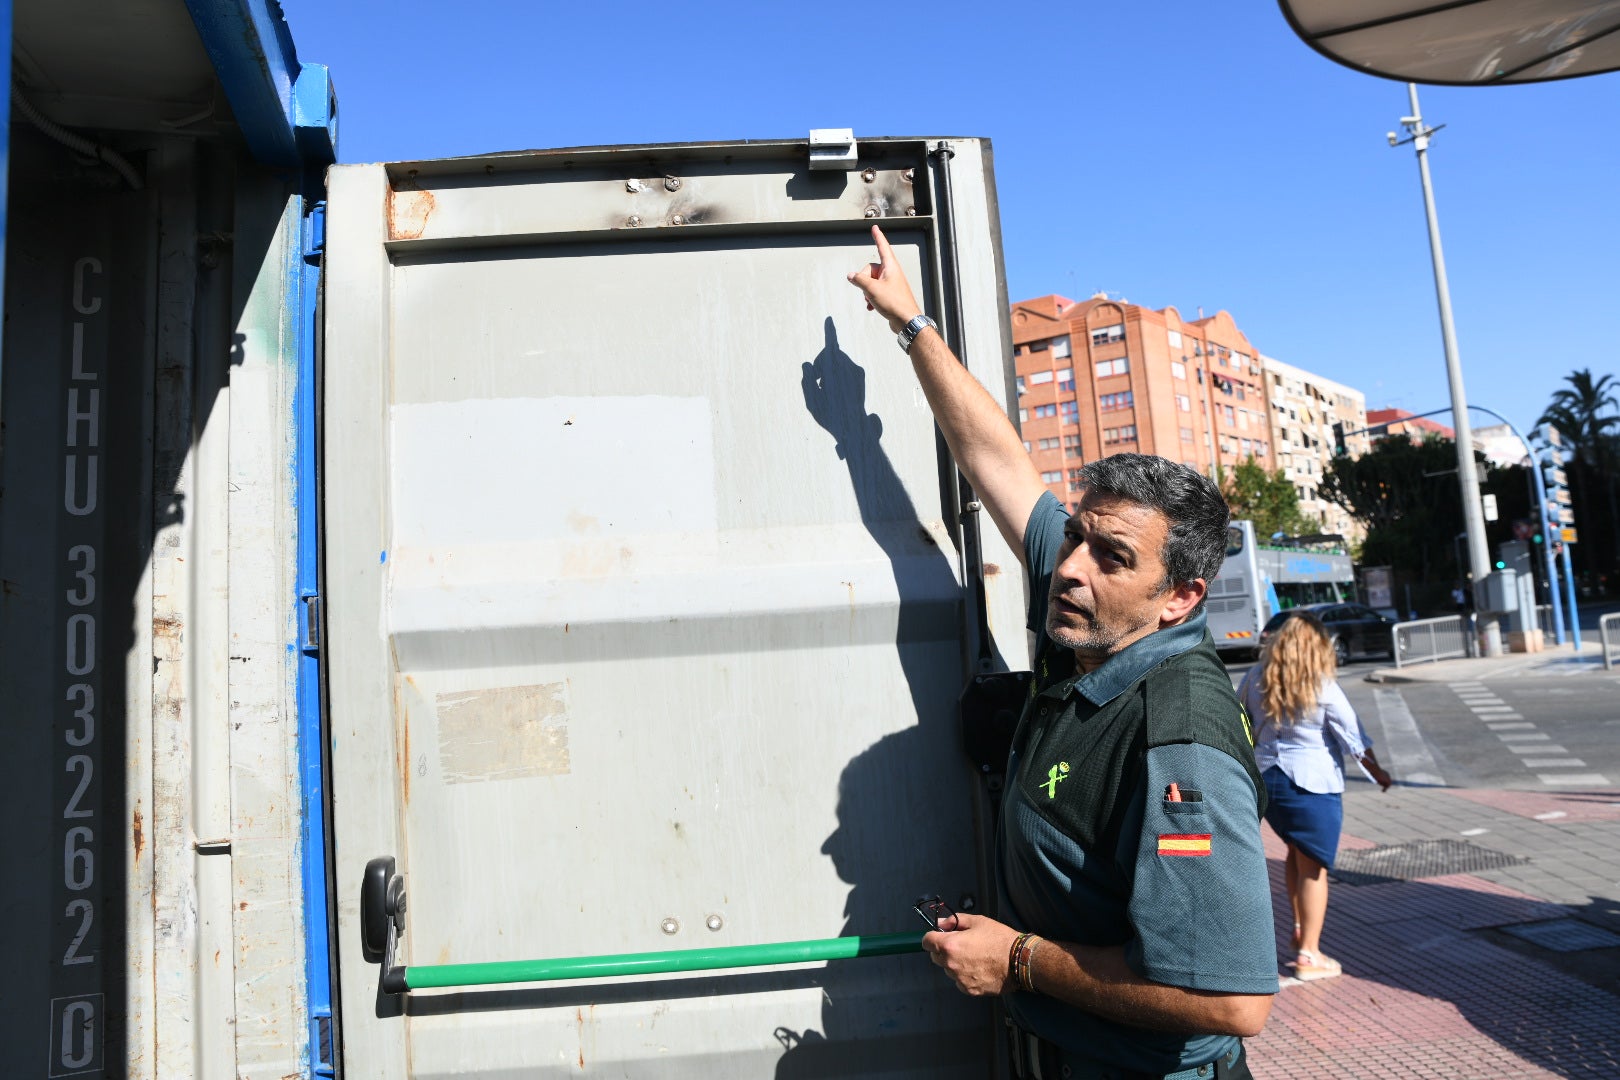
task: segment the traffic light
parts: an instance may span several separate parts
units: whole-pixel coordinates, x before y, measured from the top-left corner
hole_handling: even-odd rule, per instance
[[[1499,571],[1506,569],[1506,562],[1498,558],[1494,564],[1494,568]]]
[[[1346,454],[1347,450],[1344,433],[1344,426],[1342,422],[1337,422],[1332,425],[1332,430],[1336,456],[1342,456]]]

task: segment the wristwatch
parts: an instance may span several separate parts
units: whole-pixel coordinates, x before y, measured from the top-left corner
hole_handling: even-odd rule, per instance
[[[938,331],[938,324],[931,318],[923,314],[919,314],[910,320],[902,329],[897,336],[897,341],[902,350],[908,354],[913,343],[918,334],[926,327],[930,327]]]

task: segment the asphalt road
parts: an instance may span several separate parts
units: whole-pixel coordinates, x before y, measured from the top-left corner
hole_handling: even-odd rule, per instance
[[[1372,684],[1364,680],[1367,673],[1384,665],[1377,662],[1352,663],[1341,669],[1340,681],[1373,741],[1381,761],[1401,782],[1469,788],[1500,788],[1534,790],[1579,790],[1620,784],[1620,675],[1591,672],[1565,677],[1509,676],[1456,685],[1441,683]],[[1235,685],[1250,663],[1228,665]]]

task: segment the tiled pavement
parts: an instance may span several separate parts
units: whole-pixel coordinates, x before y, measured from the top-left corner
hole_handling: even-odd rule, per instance
[[[1582,954],[1548,952],[1499,928],[1574,919],[1565,929],[1606,928],[1620,933],[1620,789],[1544,792],[1401,788],[1383,794],[1359,782],[1346,795],[1346,820],[1341,850],[1437,839],[1459,840],[1529,860],[1520,864],[1469,874],[1363,884],[1332,883],[1322,950],[1344,963],[1343,976],[1304,984],[1287,978],[1264,1033],[1248,1045],[1256,1080],[1291,1078],[1620,1077],[1620,946]],[[1285,955],[1290,929],[1282,883],[1283,846],[1266,830],[1280,956]]]

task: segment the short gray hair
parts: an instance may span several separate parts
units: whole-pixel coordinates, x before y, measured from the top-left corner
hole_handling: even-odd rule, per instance
[[[1092,462],[1082,467],[1082,481],[1087,491],[1114,496],[1162,512],[1169,521],[1169,531],[1160,555],[1167,572],[1160,591],[1198,579],[1213,581],[1225,560],[1230,508],[1216,484],[1193,469],[1157,456],[1121,452]]]

